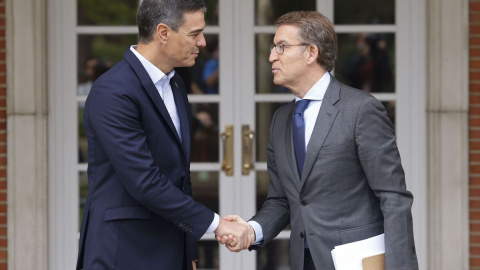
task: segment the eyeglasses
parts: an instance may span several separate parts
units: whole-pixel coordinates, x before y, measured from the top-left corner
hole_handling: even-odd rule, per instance
[[[300,43],[302,44],[297,44],[287,45],[280,43],[276,44],[272,43],[270,45],[270,52],[275,46],[275,49],[278,55],[280,55],[284,53],[285,48],[287,48],[293,46],[308,46],[311,44]]]

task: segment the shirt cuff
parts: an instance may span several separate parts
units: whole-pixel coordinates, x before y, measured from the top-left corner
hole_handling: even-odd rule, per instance
[[[214,218],[211,224],[208,228],[206,232],[205,233],[205,234],[212,233],[216,230],[219,224],[220,219],[218,214],[216,213],[214,213]]]
[[[254,229],[256,238],[254,244],[254,245],[258,245],[262,243],[263,241],[263,231],[261,226],[258,222],[251,220],[252,221],[248,221],[248,224]]]

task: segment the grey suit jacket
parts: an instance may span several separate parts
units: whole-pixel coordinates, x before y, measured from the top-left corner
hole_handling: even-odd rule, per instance
[[[394,130],[382,103],[369,94],[343,85],[332,77],[321,106],[311,138],[307,147],[306,157],[301,180],[298,173],[292,140],[292,123],[294,101],[278,109],[274,115],[270,129],[270,138],[267,150],[270,181],[267,199],[261,210],[252,218],[262,226],[264,237],[263,243],[255,248],[262,247],[276,237],[281,230],[290,222],[292,228],[290,240],[290,262],[292,270],[303,270],[304,248],[304,237],[307,237],[313,260],[317,270],[335,270],[331,254],[334,246],[365,239],[385,232],[386,270],[418,269],[413,234],[411,208],[413,200],[412,194],[406,190],[405,177],[396,143]]]

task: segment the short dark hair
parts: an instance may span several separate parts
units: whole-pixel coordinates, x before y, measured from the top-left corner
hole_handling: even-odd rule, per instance
[[[292,25],[299,28],[299,41],[302,43],[306,43],[316,45],[319,51],[319,56],[317,60],[324,69],[329,72],[334,68],[338,50],[337,34],[335,32],[333,24],[327,17],[316,11],[295,11],[284,14],[275,21],[275,25],[278,27],[282,25]]]
[[[163,23],[170,27],[173,31],[177,32],[179,28],[184,22],[184,13],[191,11],[201,11],[206,12],[206,5],[204,0],[143,0],[137,12],[137,21],[139,32],[139,42],[148,43],[152,40],[158,24]]]

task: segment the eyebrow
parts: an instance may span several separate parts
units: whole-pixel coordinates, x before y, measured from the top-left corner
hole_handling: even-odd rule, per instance
[[[281,44],[285,43],[289,43],[285,40],[280,40],[276,43],[273,41],[272,40],[273,43],[278,44],[283,43]]]
[[[197,34],[204,31],[204,28],[200,28],[202,29],[196,29],[189,32],[188,34]]]

